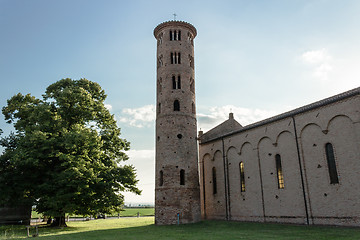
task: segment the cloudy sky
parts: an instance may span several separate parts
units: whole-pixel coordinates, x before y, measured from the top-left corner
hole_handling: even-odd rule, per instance
[[[251,0],[223,0],[219,1],[179,0],[41,0],[0,0],[0,107],[6,106],[6,100],[19,92],[40,97],[48,85],[63,78],[81,79],[86,78],[99,83],[108,95],[106,103],[122,130],[122,136],[131,142],[132,148],[129,153],[131,163],[138,169],[139,187],[144,190],[142,196],[126,195],[126,202],[139,203],[152,203],[154,199],[154,133],[156,81],[156,42],[152,31],[159,23],[174,19],[173,13],[177,13],[177,19],[192,23],[199,30],[195,42],[196,97],[197,101],[198,127],[206,131],[226,119],[230,111],[234,112],[235,117],[243,126],[345,91],[360,86],[360,1],[356,0]],[[0,126],[6,136],[11,130],[1,116]]]

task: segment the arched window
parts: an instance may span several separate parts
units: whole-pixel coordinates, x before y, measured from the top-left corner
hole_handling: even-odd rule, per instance
[[[179,74],[176,81],[176,76],[172,76],[172,83],[173,89],[181,89],[181,78]]]
[[[216,176],[216,169],[214,166],[212,169],[212,176],[213,190],[213,194],[216,194],[217,193],[217,189]]]
[[[180,111],[180,104],[178,100],[175,100],[174,103],[174,111]]]
[[[159,92],[162,92],[162,79],[161,77],[158,81],[158,88]]]
[[[192,113],[195,114],[195,105],[196,104],[192,103]]]
[[[173,89],[176,89],[176,77],[174,76],[172,76],[172,81]]]
[[[240,173],[240,180],[241,192],[245,192],[245,182],[244,167],[244,163],[242,162],[241,161],[239,165]]]
[[[159,174],[159,186],[163,186],[163,171],[161,170]]]
[[[179,74],[177,84],[177,89],[181,89],[181,78]]]
[[[181,62],[181,56],[179,52],[171,52],[170,55],[171,64],[180,64]]]
[[[191,78],[190,81],[190,91],[193,93],[195,93],[194,79]]]
[[[337,184],[339,183],[338,176],[335,159],[334,151],[333,147],[331,143],[327,143],[325,146],[326,156],[328,165],[328,169],[330,178],[330,184]]]
[[[281,158],[279,154],[276,154],[275,158],[276,164],[277,177],[278,183],[278,189],[284,189],[284,181],[282,168],[281,163]]]
[[[158,114],[162,113],[161,112],[161,103],[159,103],[158,106]]]
[[[180,171],[180,185],[185,185],[185,171],[186,170],[182,169]]]
[[[170,41],[174,40],[173,39],[173,32],[172,31],[168,32],[170,33]]]

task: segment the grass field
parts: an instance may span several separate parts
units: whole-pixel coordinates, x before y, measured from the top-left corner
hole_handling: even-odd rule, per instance
[[[124,217],[137,216],[138,211],[140,215],[141,216],[154,216],[154,208],[125,208],[120,214],[120,216]],[[32,211],[32,218],[42,218],[42,214],[37,213],[36,211]],[[117,216],[117,213],[113,213],[112,216]],[[75,217],[84,217],[82,216],[72,216]],[[110,216],[111,216],[111,215],[107,215]]]
[[[66,240],[75,239],[104,239],[108,240],[123,239],[145,239],[152,240],[175,239],[197,239],[201,240],[234,239],[273,239],[280,240],[285,239],[289,240],[302,239],[310,240],[313,239],[320,240],[345,239],[360,239],[360,228],[354,228],[326,227],[312,226],[308,227],[304,226],[273,224],[249,223],[217,221],[205,221],[195,224],[164,226],[154,226],[154,217],[142,217],[140,218],[128,218],[97,220],[81,222],[72,222],[68,223],[69,227],[61,229],[40,227],[39,234],[41,239],[62,239]],[[26,231],[24,226],[0,226],[0,239],[20,239],[26,237]]]

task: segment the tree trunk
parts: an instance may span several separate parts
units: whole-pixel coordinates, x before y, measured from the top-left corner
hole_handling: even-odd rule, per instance
[[[59,216],[55,217],[53,223],[50,225],[53,227],[67,227],[65,220],[65,214],[61,215],[63,216]]]

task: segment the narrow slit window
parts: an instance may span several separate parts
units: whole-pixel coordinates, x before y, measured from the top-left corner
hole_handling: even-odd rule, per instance
[[[193,93],[195,93],[194,79],[191,78],[190,81],[190,91]]]
[[[173,33],[174,32],[170,31],[170,41],[174,40],[173,39]]]
[[[172,76],[172,79],[173,89],[176,89],[176,77],[174,76]]]
[[[180,102],[177,100],[175,100],[174,103],[174,111],[180,111]]]
[[[162,79],[161,77],[158,81],[158,86],[159,92],[162,92]]]
[[[181,31],[179,29],[178,34],[178,39],[180,42],[181,38]]]
[[[212,169],[212,178],[213,190],[213,194],[216,194],[217,193],[217,189],[216,176],[216,169],[214,166]]]
[[[159,174],[159,186],[163,186],[163,171],[161,170]]]
[[[276,154],[275,158],[276,164],[277,177],[278,183],[278,189],[284,189],[284,181],[282,167],[281,162],[281,158],[279,154]]]
[[[245,180],[244,167],[244,163],[242,162],[241,161],[239,165],[240,171],[240,180],[241,192],[245,192]]]
[[[330,180],[330,184],[338,184],[339,182],[338,176],[335,159],[334,150],[334,149],[331,143],[327,143],[325,146],[327,162],[328,164],[328,168]]]
[[[177,89],[181,89],[181,78],[179,74],[177,82]]]
[[[180,64],[181,64],[181,57],[179,52],[178,54],[177,57],[178,55],[177,63]]]
[[[185,185],[185,171],[186,170],[182,169],[180,171],[180,185]]]
[[[161,112],[161,103],[159,103],[158,106],[158,114],[162,113]]]

